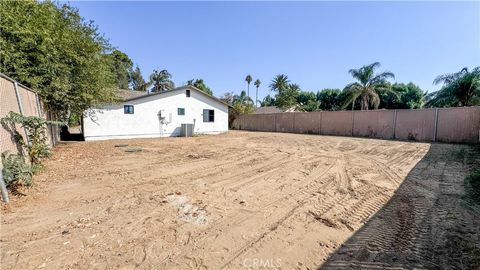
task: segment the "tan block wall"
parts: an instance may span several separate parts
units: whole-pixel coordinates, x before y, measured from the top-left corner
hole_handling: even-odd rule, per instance
[[[21,113],[15,90],[14,81],[2,75],[0,78],[0,118],[7,116],[10,111]],[[47,119],[47,112],[43,108],[43,104],[38,102],[36,93],[19,84],[17,85],[24,115],[29,116],[40,116]],[[18,154],[19,152],[18,146],[11,134],[7,129],[0,125],[0,153],[7,151],[14,154]],[[49,143],[52,144],[51,130],[49,126],[47,129]],[[19,125],[17,129],[24,138],[26,137],[25,132]],[[39,110],[39,105],[40,107],[40,113]],[[1,161],[0,166],[1,168]]]
[[[275,114],[276,126],[276,132],[289,132],[293,133],[295,132],[294,123],[295,113],[278,113],[280,114]]]
[[[439,109],[438,113],[437,128],[437,141],[441,142],[474,143],[479,142],[480,130],[480,107],[463,107],[461,108],[451,108]]]
[[[425,141],[434,141],[435,127],[436,109],[422,109],[420,110],[397,110],[395,134],[396,139],[406,140]]]
[[[334,112],[322,112],[322,118],[320,128],[320,134],[327,135],[350,136],[352,135],[353,119],[353,115],[351,111],[336,111]]]
[[[394,133],[394,124],[395,112],[391,110],[376,110],[374,111],[355,111],[354,115],[353,132],[353,136],[364,137],[378,138],[387,139],[393,139]]]
[[[16,94],[14,88],[14,84],[10,81],[0,77],[0,118],[4,117],[11,111],[18,113],[20,112],[17,101]],[[6,151],[17,154],[18,152],[17,146],[10,132],[9,132],[2,126],[0,126],[0,154]],[[22,136],[25,133],[21,132]],[[0,164],[1,167],[1,161]]]
[[[246,115],[243,119],[243,123],[244,129],[248,130],[261,131],[267,131],[274,132],[275,130],[275,115],[273,114],[262,114],[257,116],[251,115]]]
[[[318,134],[320,134],[320,128],[322,113],[320,112],[296,112],[295,115],[294,127],[295,133]]]
[[[449,108],[409,110],[383,110],[361,111],[309,112],[240,115],[234,122],[234,128],[256,131],[268,131],[330,135],[366,137],[388,139],[466,143],[480,143],[480,107],[465,107],[463,108]]]

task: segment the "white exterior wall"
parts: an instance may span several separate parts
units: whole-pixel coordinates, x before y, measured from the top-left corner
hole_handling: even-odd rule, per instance
[[[94,109],[84,115],[83,129],[85,140],[101,140],[112,139],[158,137],[179,136],[181,132],[181,124],[185,123],[194,124],[194,132],[202,134],[216,134],[228,131],[228,106],[195,90],[190,90],[191,94],[190,97],[186,97],[186,92],[180,90],[145,97],[117,104],[104,106],[103,109]],[[214,122],[203,122],[203,109],[214,109]],[[124,105],[134,105],[134,114],[124,114]],[[160,109],[168,124],[161,124],[158,115]],[[182,116],[177,114],[177,108],[185,108],[185,115]]]

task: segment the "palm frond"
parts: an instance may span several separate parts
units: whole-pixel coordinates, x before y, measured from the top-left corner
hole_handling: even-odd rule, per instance
[[[360,84],[356,83],[352,83],[346,86],[344,90],[346,92],[347,98],[343,105],[342,103],[341,109],[345,109],[346,108],[351,104],[355,102],[358,97],[362,95],[362,87]]]

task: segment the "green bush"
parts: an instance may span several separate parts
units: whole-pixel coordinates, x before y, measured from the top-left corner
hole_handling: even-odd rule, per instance
[[[42,159],[50,155],[50,150],[47,141],[47,125],[50,124],[61,125],[64,123],[53,121],[48,121],[40,117],[34,116],[25,116],[11,111],[7,116],[0,119],[0,123],[8,130],[11,132],[16,141],[26,152],[32,165],[40,164]],[[26,132],[28,143],[24,140],[20,133],[21,131],[17,130],[17,125],[20,125]]]
[[[32,184],[32,177],[34,173],[34,167],[30,166],[22,155],[11,154],[4,152],[1,156],[3,168],[2,170],[3,174],[3,178],[7,187],[11,189],[14,189],[20,185],[24,185],[28,186]]]

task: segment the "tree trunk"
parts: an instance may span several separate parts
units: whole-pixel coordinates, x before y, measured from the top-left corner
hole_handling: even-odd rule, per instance
[[[369,103],[368,96],[364,95],[363,97],[362,95],[361,106],[361,110],[368,110]]]

